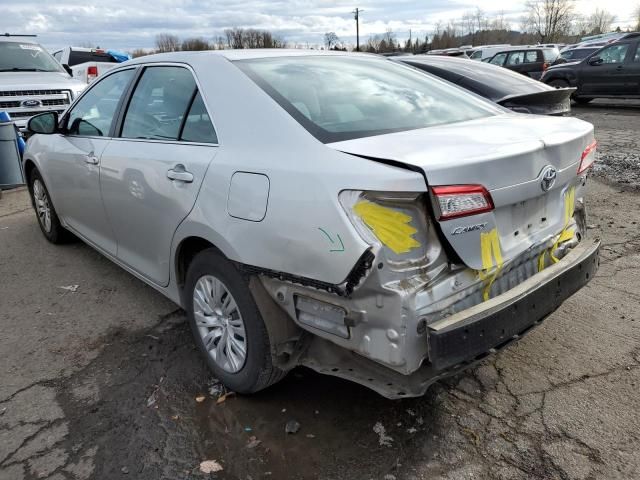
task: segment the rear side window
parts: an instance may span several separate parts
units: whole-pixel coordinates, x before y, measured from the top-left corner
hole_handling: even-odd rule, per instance
[[[553,48],[555,49],[544,49],[542,50],[544,59],[544,61],[549,63],[553,62],[558,58],[559,54],[559,52],[557,48]]]
[[[521,51],[515,51],[517,52],[513,52],[508,55],[507,64],[511,66],[515,65],[519,65],[523,63],[524,63],[525,57],[525,52]]]
[[[492,58],[489,63],[502,66],[507,56],[507,53],[499,53]]]
[[[217,136],[204,104],[202,97],[198,91],[194,99],[185,121],[183,129],[180,139],[184,141],[202,143],[217,143]]]
[[[143,73],[133,93],[124,119],[121,136],[125,138],[140,138],[164,140],[178,140],[182,124],[196,89],[196,83],[190,71],[185,68],[177,67],[147,67]]]
[[[69,57],[69,66],[72,66],[88,62],[96,62],[119,63],[112,56],[104,52],[90,51],[71,51]]]
[[[464,121],[496,114],[500,111],[493,105],[441,80],[388,60],[358,56],[296,56],[236,61],[237,65],[283,108],[320,141],[326,143]]]
[[[525,55],[525,63],[534,63],[538,61],[538,51],[527,51]]]

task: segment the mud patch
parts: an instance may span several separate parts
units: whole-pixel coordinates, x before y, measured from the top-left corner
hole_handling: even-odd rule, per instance
[[[429,459],[440,448],[439,417],[442,413],[442,387],[436,385],[424,398],[390,401],[363,387],[332,377],[322,376],[306,369],[295,369],[284,381],[252,397],[232,396],[220,404],[208,392],[212,379],[193,343],[188,327],[179,314],[153,329],[133,334],[116,331],[103,339],[106,347],[89,366],[69,379],[58,391],[57,400],[63,408],[70,433],[60,447],[71,453],[66,465],[85,466],[82,478],[133,478],[140,479],[211,478],[232,479],[281,478],[304,479],[331,478],[381,478],[387,474],[401,475]],[[217,460],[225,470],[216,474],[201,474],[199,466],[203,460]],[[384,426],[387,435],[393,439],[389,446],[381,445],[374,427],[378,423]],[[302,425],[294,435],[285,433],[285,424],[293,419]],[[202,394],[206,398],[200,402],[194,400]]]

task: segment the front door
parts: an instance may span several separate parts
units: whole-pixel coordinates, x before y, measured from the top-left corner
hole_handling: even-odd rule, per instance
[[[63,134],[55,135],[52,141],[47,181],[54,196],[56,207],[65,223],[74,231],[90,242],[115,255],[116,251],[116,242],[102,203],[99,180],[101,155],[110,141],[111,129],[118,103],[132,78],[134,69],[117,72],[102,79],[91,88],[70,111],[63,121],[64,125]]]
[[[217,138],[202,97],[190,69],[177,66],[154,66],[145,68],[131,97],[119,129],[121,133],[109,143],[101,158],[101,186],[105,207],[114,229],[118,244],[117,257],[124,263],[158,285],[167,285],[169,281],[171,244],[174,232],[193,207],[202,181],[209,165],[217,151]]]
[[[630,43],[615,43],[601,50],[593,55],[583,64],[580,79],[578,95],[623,95],[627,94],[626,70],[627,66],[625,61],[630,49]],[[597,58],[601,60],[593,62]]]

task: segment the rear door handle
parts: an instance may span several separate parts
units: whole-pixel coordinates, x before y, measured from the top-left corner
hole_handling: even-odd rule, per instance
[[[185,183],[189,183],[193,182],[194,178],[193,174],[189,172],[185,169],[184,165],[178,163],[174,168],[167,171],[167,177],[171,180],[180,181]]]
[[[92,165],[97,165],[99,162],[99,158],[94,155],[93,152],[85,156],[85,163]]]

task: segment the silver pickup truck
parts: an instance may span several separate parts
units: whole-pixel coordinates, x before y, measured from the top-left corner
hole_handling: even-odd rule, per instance
[[[76,96],[84,90],[86,84],[73,79],[65,70],[44,48],[34,41],[33,36],[23,36],[4,34],[0,36],[0,110],[8,113],[19,128],[24,131],[28,120],[34,115],[43,112],[54,111],[60,114],[66,110]]]

